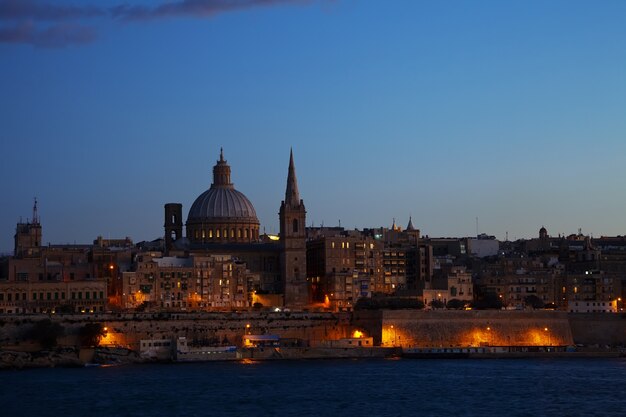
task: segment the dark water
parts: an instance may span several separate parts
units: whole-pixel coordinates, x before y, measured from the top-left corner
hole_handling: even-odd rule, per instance
[[[351,360],[238,363],[217,363],[123,366],[104,368],[66,369],[47,369],[0,372],[0,416],[84,416],[281,416],[424,416],[477,416],[492,415],[517,416],[626,416],[626,360],[608,359],[591,359],[581,360],[553,359],[545,360]]]

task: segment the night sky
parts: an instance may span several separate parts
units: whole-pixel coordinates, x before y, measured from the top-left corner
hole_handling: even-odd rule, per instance
[[[195,198],[211,185],[211,170],[223,145],[235,186],[254,203],[263,231],[277,233],[279,203],[284,197],[290,146],[294,152],[300,192],[307,208],[307,224],[355,228],[390,226],[393,218],[404,227],[412,214],[414,225],[430,236],[467,236],[482,232],[508,238],[535,237],[543,224],[551,235],[581,231],[595,236],[626,234],[626,0],[563,1],[277,0],[149,1],[127,0],[0,0],[0,252],[12,252],[15,223],[30,216],[34,196],[38,197],[45,243],[89,243],[97,236],[151,240],[163,235],[163,203],[182,202],[185,216]]]

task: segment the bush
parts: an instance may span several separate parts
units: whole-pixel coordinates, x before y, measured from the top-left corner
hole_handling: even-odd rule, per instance
[[[79,331],[79,338],[81,347],[93,347],[98,345],[101,337],[106,335],[104,328],[101,323],[86,323]]]
[[[445,306],[442,300],[432,300],[429,304],[429,306],[433,309],[443,309]]]
[[[371,310],[388,309],[392,310],[405,309],[424,309],[424,303],[416,298],[381,297],[377,297],[375,298],[360,298],[357,302],[354,307],[355,310]]]
[[[544,308],[544,302],[538,297],[534,295],[529,295],[524,298],[525,305],[528,306],[532,307],[534,309],[540,309]]]
[[[502,300],[494,293],[486,293],[472,303],[472,307],[479,310],[484,309],[501,309],[503,305]]]
[[[44,319],[34,323],[34,325],[28,329],[24,335],[24,339],[34,341],[40,344],[44,350],[50,350],[56,346],[58,337],[63,336],[65,332],[63,327],[59,324],[53,322],[49,319]]]
[[[451,309],[460,310],[458,309],[463,309],[466,303],[458,299],[452,299],[447,302],[446,308]]]

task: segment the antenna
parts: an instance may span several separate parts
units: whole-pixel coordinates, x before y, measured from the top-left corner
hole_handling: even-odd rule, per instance
[[[508,231],[506,231],[506,237],[505,241],[506,241],[510,240],[508,238]]]
[[[479,234],[479,228],[478,217],[476,217],[476,234],[477,238]]]
[[[34,224],[38,224],[39,222],[38,218],[37,199],[38,198],[34,197],[33,213],[32,222]]]

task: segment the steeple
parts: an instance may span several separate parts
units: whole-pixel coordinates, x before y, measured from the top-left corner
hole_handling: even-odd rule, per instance
[[[300,202],[300,198],[298,188],[294,162],[293,157],[293,151],[291,148],[290,153],[290,160],[289,164],[288,175],[285,198],[285,204],[290,207],[295,207],[299,206]]]
[[[412,223],[412,218],[410,215],[408,226],[407,224],[406,230],[411,231],[415,230],[415,229]]]
[[[231,171],[230,167],[227,162],[224,158],[223,153],[223,148],[220,148],[220,158],[217,163],[213,168],[213,182],[212,187],[218,187],[233,188],[233,184],[231,182]]]

